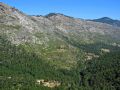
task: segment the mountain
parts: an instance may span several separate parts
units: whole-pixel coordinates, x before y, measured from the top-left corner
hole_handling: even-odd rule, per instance
[[[104,23],[109,24],[115,26],[120,27],[120,21],[118,20],[114,20],[108,17],[105,17],[97,19],[92,20],[92,21]]]
[[[92,90],[94,89],[97,90],[105,88],[107,90],[115,90],[119,85],[117,81],[119,78],[119,68],[120,37],[119,39],[120,33],[120,27],[113,26],[108,24],[92,21],[85,20],[72,17],[62,14],[58,13],[51,13],[45,16],[37,15],[30,16],[22,12],[15,8],[5,4],[1,2],[0,5],[0,63],[0,81],[1,79],[0,88],[2,90],[17,90],[15,89],[24,90],[52,90],[50,89],[57,90],[84,90],[89,88]],[[95,75],[98,82],[91,85],[88,83],[94,81],[93,76],[96,69],[98,71]],[[107,75],[110,74],[113,79],[113,83],[108,82],[112,80],[107,80]],[[102,83],[103,80],[105,84],[101,84],[101,87],[96,87],[96,85]],[[101,65],[103,65],[103,70],[105,66],[105,70],[101,71],[100,72],[99,67],[101,69]],[[102,58],[105,58],[107,64],[103,64],[105,60]],[[110,68],[110,69],[106,66],[113,67],[115,69]],[[100,62],[96,63],[98,59]],[[112,55],[118,57],[112,57]],[[92,67],[97,65],[98,67]],[[100,76],[99,73],[103,73]],[[111,65],[112,62],[116,62],[114,63]],[[89,68],[94,68],[92,70]],[[113,71],[116,70],[116,72]]]

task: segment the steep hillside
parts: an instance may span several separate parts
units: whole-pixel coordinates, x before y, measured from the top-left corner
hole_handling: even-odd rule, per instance
[[[18,89],[23,90],[52,90],[50,89],[57,90],[88,90],[89,86],[88,83],[84,85],[80,86],[80,82],[82,77],[79,72],[85,72],[85,79],[82,83],[88,79],[86,74],[89,74],[88,67],[92,68],[92,64],[87,64],[89,61],[94,63],[95,59],[99,60],[107,54],[113,55],[114,52],[116,56],[119,56],[120,46],[120,27],[116,27],[108,24],[91,21],[80,19],[75,18],[61,14],[57,13],[51,13],[45,16],[41,16],[39,15],[35,16],[31,16],[27,15],[15,8],[9,6],[3,3],[0,3],[0,70],[0,87],[1,90],[14,90]],[[113,65],[117,69],[116,62],[120,63],[119,62],[120,57],[114,57],[106,62],[104,63],[113,63],[112,59],[115,59]],[[118,88],[115,83],[114,89]],[[116,72],[110,71],[111,74]],[[90,72],[90,76],[92,76],[92,72]],[[105,80],[105,86],[107,83],[105,78]],[[93,85],[89,87],[94,88]],[[99,63],[102,64],[103,60]],[[48,85],[44,85],[45,82]],[[53,87],[51,89],[51,83]],[[101,87],[105,87],[102,84]],[[104,67],[106,65],[106,64],[102,66]],[[103,74],[99,76],[102,77]],[[111,83],[109,85],[113,86]],[[113,79],[117,79],[113,77]]]

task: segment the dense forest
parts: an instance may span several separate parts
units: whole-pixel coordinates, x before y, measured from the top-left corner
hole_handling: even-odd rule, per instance
[[[91,63],[91,61],[87,62],[86,68],[84,70],[80,71],[81,79],[80,85],[85,87],[89,87],[89,89],[94,90],[119,90],[120,88],[120,52],[118,52],[114,53],[116,52],[104,55],[97,59],[92,61]]]
[[[111,48],[112,50],[112,52],[108,53],[99,53],[100,57],[89,61],[85,61],[83,62],[82,60],[78,61],[78,65],[77,67],[70,70],[61,69],[57,69],[53,66],[49,65],[44,59],[39,57],[33,52],[34,53],[27,52],[24,49],[22,45],[16,46],[12,44],[4,38],[6,38],[7,37],[0,36],[0,90],[120,90],[120,50],[118,47],[109,47],[109,49]],[[36,84],[36,80],[38,79],[42,79],[44,78],[46,80],[55,80],[60,82],[62,84],[58,87],[52,88],[45,87],[41,85]],[[87,51],[96,52],[97,46],[99,46],[97,43],[96,46],[90,45],[92,46],[82,46],[82,45],[78,48],[82,48]]]

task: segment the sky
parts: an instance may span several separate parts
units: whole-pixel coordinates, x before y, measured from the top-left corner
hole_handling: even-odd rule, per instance
[[[21,11],[29,15],[45,15],[49,13],[60,13],[77,18],[90,19],[94,19],[104,17],[109,17],[115,19],[119,19],[120,21],[120,0],[0,0],[0,2],[2,2],[15,7]]]

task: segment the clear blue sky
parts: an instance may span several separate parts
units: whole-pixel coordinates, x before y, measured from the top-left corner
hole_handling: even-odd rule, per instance
[[[15,7],[24,12],[30,15],[45,15],[51,12],[62,13],[66,15],[72,16],[77,18],[81,18],[90,19],[103,17],[105,16],[120,20],[120,0],[0,0],[0,1]]]

